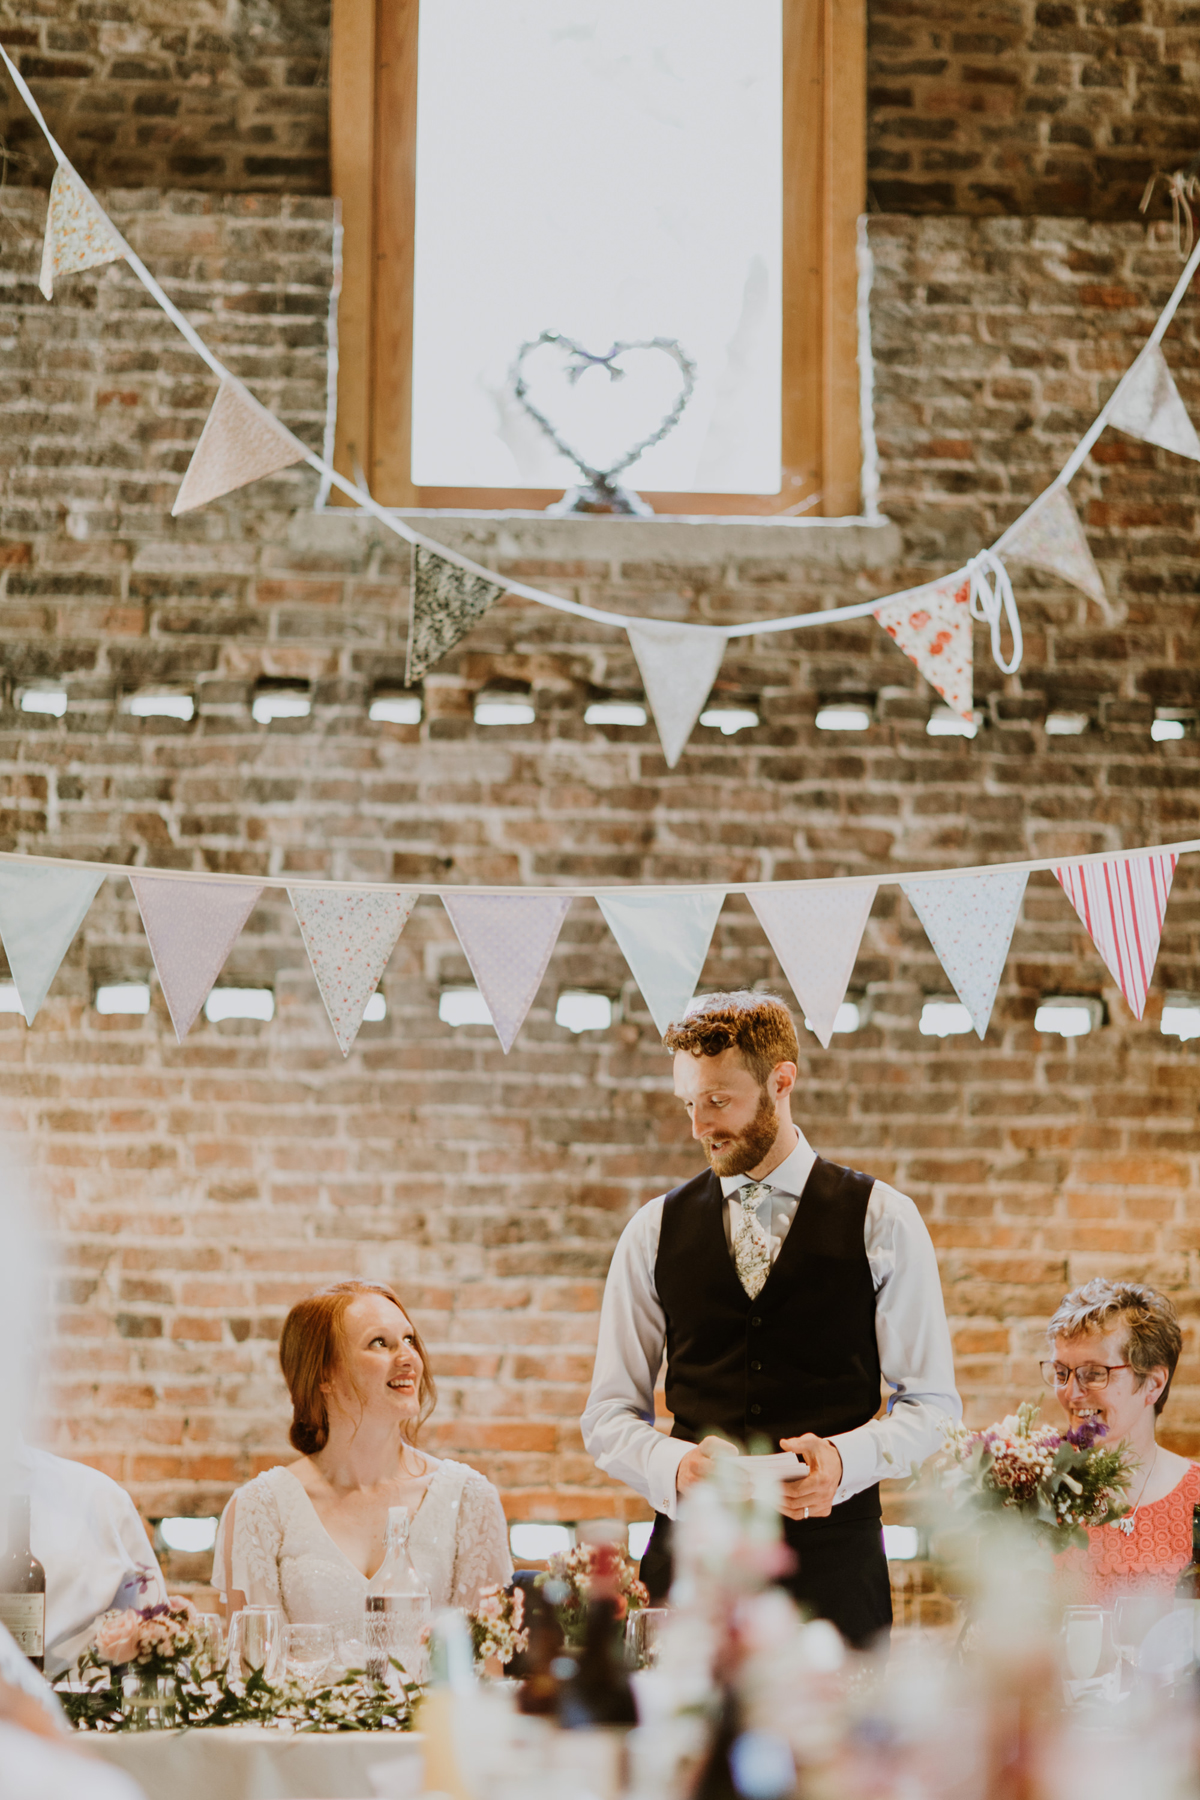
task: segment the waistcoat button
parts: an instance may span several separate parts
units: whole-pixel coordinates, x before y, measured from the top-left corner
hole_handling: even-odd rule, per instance
[[[762,1368],[762,1362],[756,1360],[751,1362],[750,1367],[753,1372],[760,1372]]]
[[[761,1414],[762,1408],[760,1404],[756,1403],[751,1405],[750,1411],[753,1416],[757,1416]]]
[[[762,1319],[758,1316],[753,1316],[750,1321],[750,1324],[754,1327],[760,1327],[762,1324]]]

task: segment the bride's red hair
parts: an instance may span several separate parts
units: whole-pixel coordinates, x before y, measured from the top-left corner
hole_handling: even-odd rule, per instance
[[[408,1321],[423,1368],[418,1391],[419,1409],[417,1418],[402,1427],[403,1435],[412,1443],[436,1404],[437,1395],[428,1355],[416,1324],[393,1289],[387,1284],[352,1280],[336,1283],[305,1298],[292,1307],[285,1320],[279,1346],[280,1364],[293,1404],[293,1419],[289,1433],[290,1442],[303,1455],[312,1455],[323,1448],[328,1438],[328,1416],[321,1384],[330,1382],[345,1353],[344,1316],[350,1305],[362,1294],[379,1294],[393,1303]]]

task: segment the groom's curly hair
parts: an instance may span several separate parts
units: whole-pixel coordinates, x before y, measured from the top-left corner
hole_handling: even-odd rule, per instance
[[[425,1347],[413,1318],[390,1285],[349,1279],[322,1289],[295,1304],[287,1314],[280,1340],[279,1358],[293,1404],[293,1421],[288,1435],[292,1444],[302,1455],[313,1455],[324,1447],[328,1439],[328,1415],[321,1384],[330,1382],[345,1353],[345,1313],[358,1296],[378,1293],[393,1303],[407,1320],[423,1369],[418,1389],[419,1415],[401,1430],[407,1440],[415,1443],[419,1430],[436,1406],[437,1393]]]
[[[800,1054],[796,1030],[788,1008],[779,996],[759,991],[742,990],[698,995],[681,1021],[670,1024],[663,1038],[664,1047],[673,1053],[680,1051],[702,1056],[716,1056],[735,1047],[760,1085],[764,1087],[773,1069],[783,1061],[798,1063]]]

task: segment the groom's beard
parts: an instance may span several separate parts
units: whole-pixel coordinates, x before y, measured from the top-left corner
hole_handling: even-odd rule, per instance
[[[779,1131],[779,1119],[765,1088],[760,1090],[759,1105],[753,1118],[739,1134],[724,1141],[716,1150],[705,1140],[702,1145],[711,1168],[717,1176],[732,1176],[747,1173],[763,1161],[773,1148]]]

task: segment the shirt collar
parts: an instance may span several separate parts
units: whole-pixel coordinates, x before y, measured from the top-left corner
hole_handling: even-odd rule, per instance
[[[798,1127],[798,1142],[787,1158],[764,1179],[771,1187],[798,1197],[802,1194],[817,1156]],[[747,1174],[719,1177],[723,1194],[726,1199],[753,1179]]]

